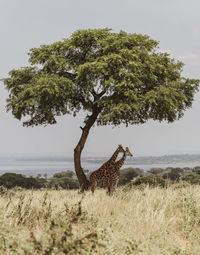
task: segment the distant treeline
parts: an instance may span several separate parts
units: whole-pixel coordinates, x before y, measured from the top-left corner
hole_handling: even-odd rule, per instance
[[[170,167],[166,168],[152,168],[146,172],[142,169],[138,168],[133,168],[131,167],[120,170],[120,175],[119,186],[124,186],[122,185],[131,186],[145,184],[152,186],[156,186],[158,185],[163,187],[172,183],[183,181],[193,184],[200,184],[200,166],[197,166],[193,168],[186,167],[184,168],[174,168]],[[12,173],[6,173],[0,176],[0,186],[4,187],[8,189],[15,187],[19,187],[27,189],[39,189],[43,188],[58,189],[79,189],[79,184],[76,176],[73,171],[68,170],[64,172],[56,173],[53,177],[47,178],[47,175],[34,177],[28,177],[24,175],[20,174]],[[90,174],[88,170],[84,171],[88,178]]]

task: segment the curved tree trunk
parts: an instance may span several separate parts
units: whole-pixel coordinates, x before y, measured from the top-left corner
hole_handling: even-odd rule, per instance
[[[89,186],[89,182],[86,177],[81,166],[81,154],[88,136],[91,127],[92,127],[96,120],[99,113],[100,113],[100,109],[95,109],[97,110],[94,110],[91,116],[89,116],[84,127],[80,129],[82,129],[82,134],[78,143],[75,149],[74,150],[74,164],[76,173],[79,183],[81,191],[88,190]]]

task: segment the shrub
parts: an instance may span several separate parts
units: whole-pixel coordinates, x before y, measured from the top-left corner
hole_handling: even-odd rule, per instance
[[[21,174],[11,173],[6,173],[1,176],[0,177],[0,185],[2,185],[7,188],[20,187],[29,189],[34,188],[40,188],[45,186],[46,180],[42,178],[27,177]]]
[[[182,176],[181,180],[182,178],[182,180],[192,184],[200,184],[200,175],[195,173],[190,173],[188,174],[184,174],[186,175]]]
[[[160,168],[151,168],[151,169],[147,171],[147,172],[151,174],[155,174],[155,175],[163,173],[165,170],[166,169]]]
[[[69,170],[61,172],[59,172],[54,174],[53,177],[56,178],[70,177],[71,178],[75,176],[75,173],[73,171]]]
[[[139,168],[135,168],[129,167],[130,168],[126,168],[120,171],[120,174],[119,185],[124,185],[131,182],[135,177],[142,176],[144,175],[144,170]]]
[[[166,182],[161,176],[157,175],[146,175],[148,176],[144,176],[136,178],[132,183],[134,185],[139,185],[143,184],[148,185],[152,187],[159,186],[164,187],[166,184]]]
[[[61,177],[57,178],[52,177],[54,178],[50,178],[48,182],[48,188],[54,188],[71,189],[77,189],[79,188],[79,184],[77,179],[75,178],[65,177],[59,178]]]
[[[197,166],[193,168],[192,171],[193,172],[194,172],[200,175],[200,166]]]
[[[171,168],[171,169],[170,171],[163,174],[162,177],[165,179],[169,179],[173,181],[178,181],[183,173],[184,171],[183,169],[179,168]]]

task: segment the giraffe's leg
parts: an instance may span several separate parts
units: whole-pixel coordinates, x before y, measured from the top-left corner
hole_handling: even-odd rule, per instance
[[[109,184],[108,193],[110,196],[113,194],[114,188],[114,183],[112,180]]]
[[[108,194],[108,189],[109,185],[108,180],[104,180],[103,182],[104,186],[104,189],[107,190],[106,194],[107,192]]]
[[[112,186],[108,185],[108,189],[107,193],[110,197],[111,193],[111,187]]]
[[[120,177],[118,177],[115,182],[115,186],[114,188],[116,191],[117,185],[118,187],[119,178]]]
[[[110,195],[111,195],[111,180],[109,178],[107,181],[107,194]]]
[[[92,192],[93,194],[94,192],[97,184],[96,180],[91,180],[90,183],[90,188]]]
[[[110,192],[111,196],[116,189],[119,181],[119,177],[115,178],[114,178],[111,183],[110,188],[111,191]]]
[[[97,185],[97,182],[94,182],[94,185],[92,187],[92,192],[93,194],[95,190]]]
[[[107,190],[108,184],[106,180],[105,179],[103,182],[105,190],[106,188]]]

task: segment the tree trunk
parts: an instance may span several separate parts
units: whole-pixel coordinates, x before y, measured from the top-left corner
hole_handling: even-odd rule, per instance
[[[97,110],[94,110],[91,116],[89,116],[84,127],[80,129],[82,129],[82,134],[78,143],[75,149],[74,150],[74,164],[76,173],[79,183],[81,191],[88,190],[89,186],[89,182],[86,177],[81,166],[81,154],[88,136],[90,129],[95,122],[99,113],[100,113],[100,109],[95,109]]]

